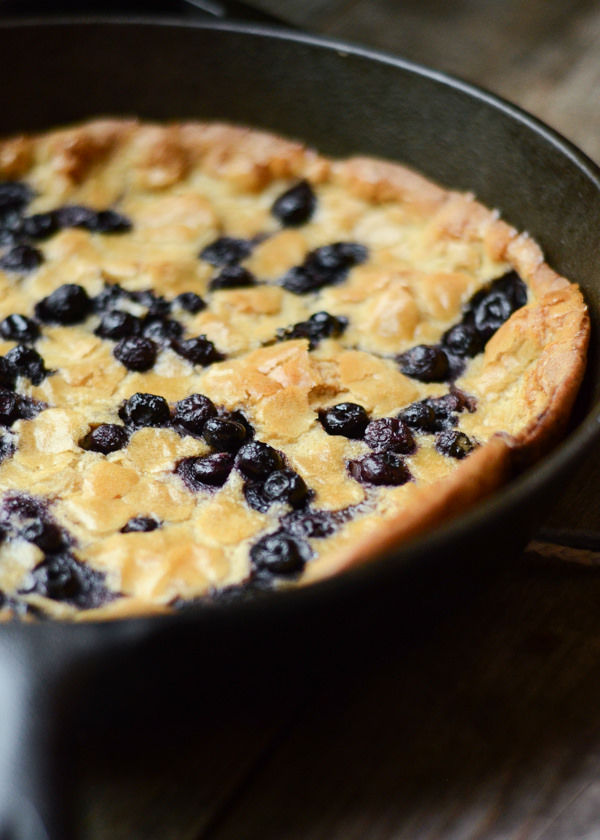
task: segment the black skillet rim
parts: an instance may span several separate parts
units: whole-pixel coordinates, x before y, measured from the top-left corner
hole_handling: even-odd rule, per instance
[[[571,465],[575,469],[589,447],[600,438],[600,398],[596,396],[587,409],[585,417],[567,437],[538,463],[485,500],[427,534],[409,540],[397,551],[389,551],[373,560],[327,579],[306,586],[281,590],[259,599],[232,603],[209,603],[191,607],[180,613],[79,621],[51,622],[53,626],[70,627],[96,633],[101,627],[103,633],[112,637],[122,628],[153,629],[187,621],[210,620],[270,620],[283,613],[327,604],[344,597],[345,593],[354,594],[368,581],[401,575],[417,564],[424,564],[431,555],[497,518],[499,511],[512,509],[529,495],[539,493]],[[570,161],[600,193],[600,168],[570,141],[540,120],[503,98],[459,77],[408,60],[387,51],[366,47],[339,39],[301,32],[281,26],[213,20],[180,20],[169,17],[133,16],[100,15],[19,18],[13,17],[0,21],[0,30],[25,27],[68,27],[74,25],[109,25],[221,30],[244,35],[296,42],[312,47],[338,52],[341,58],[348,54],[401,69],[475,99],[494,110],[499,111],[541,138]],[[35,624],[19,625],[34,630]]]

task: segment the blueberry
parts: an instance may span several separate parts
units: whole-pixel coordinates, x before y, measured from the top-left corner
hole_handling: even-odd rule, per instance
[[[215,347],[212,341],[209,340],[203,335],[185,340],[177,340],[173,342],[172,346],[176,353],[194,364],[205,366],[209,365],[214,362],[222,361],[224,357]]]
[[[325,286],[335,284],[345,280],[350,268],[365,261],[368,255],[367,249],[358,243],[346,242],[340,242],[321,247],[309,253],[302,264],[294,267],[282,278],[281,283],[285,289],[296,294],[306,294],[320,289]]]
[[[113,350],[113,354],[127,369],[140,372],[144,372],[150,370],[155,364],[158,349],[156,344],[151,340],[147,338],[136,336],[131,337],[126,337],[120,340]]]
[[[339,435],[354,439],[361,439],[369,422],[369,417],[364,407],[353,403],[342,403],[319,412],[319,418],[322,425],[326,432],[331,435]]]
[[[97,212],[95,220],[91,224],[88,229],[92,232],[107,234],[112,233],[124,233],[130,231],[132,227],[131,221],[126,216],[110,209]]]
[[[184,310],[192,314],[196,314],[206,308],[206,303],[199,295],[193,292],[183,292],[175,298],[175,303]]]
[[[185,458],[178,462],[175,468],[175,472],[184,482],[190,490],[200,490],[212,486],[222,486],[226,481],[233,467],[233,456],[226,452],[218,452],[211,455]]]
[[[66,205],[54,211],[59,228],[71,228],[75,227],[82,228],[94,233],[121,233],[129,231],[132,226],[130,220],[123,215],[112,210],[97,211],[85,206],[77,205]]]
[[[0,388],[11,390],[15,388],[16,372],[9,362],[5,358],[0,356]]]
[[[281,453],[269,445],[259,441],[251,441],[240,448],[237,455],[235,464],[241,473],[248,478],[259,479],[264,478],[274,471],[283,469],[284,465],[284,461]]]
[[[16,376],[22,376],[28,378],[34,385],[38,385],[44,380],[48,373],[45,367],[43,357],[34,349],[25,345],[20,344],[13,348],[5,355],[4,359]]]
[[[309,220],[313,214],[316,207],[316,196],[308,180],[303,180],[279,196],[272,205],[271,212],[284,226],[291,227],[300,226]]]
[[[266,572],[277,575],[291,575],[301,573],[312,553],[309,544],[284,532],[278,532],[264,537],[254,544],[250,550],[251,563],[256,572]]]
[[[40,240],[44,240],[55,234],[59,228],[58,222],[56,215],[52,210],[48,212],[40,213],[22,219],[19,229],[19,234],[26,239]]]
[[[252,242],[248,240],[223,236],[219,238],[204,248],[198,256],[202,259],[217,267],[226,266],[232,266],[236,265],[251,254],[252,250]]]
[[[246,479],[243,486],[243,490],[246,501],[250,507],[260,512],[265,513],[270,509],[271,502],[266,500],[262,492],[263,486],[262,481],[258,480]]]
[[[134,336],[139,334],[141,330],[141,320],[128,312],[115,309],[106,312],[102,317],[100,323],[94,331],[99,337],[117,340],[122,338]]]
[[[214,448],[220,451],[235,452],[239,449],[246,439],[246,429],[242,424],[232,420],[214,417],[206,420],[203,427],[202,434],[207,443]]]
[[[216,416],[217,412],[216,408],[210,399],[204,395],[200,394],[192,394],[175,403],[173,418],[173,422],[176,427],[180,427],[187,433],[197,437],[201,437],[205,422]]]
[[[130,519],[121,530],[121,533],[140,532],[150,532],[156,530],[159,526],[160,523],[155,519],[151,517],[142,516],[138,516]]]
[[[65,548],[67,541],[63,530],[55,523],[46,519],[38,518],[31,521],[21,530],[20,535],[23,539],[34,544],[46,553],[51,554]]]
[[[325,538],[331,536],[337,529],[336,515],[330,511],[320,510],[304,510],[302,511],[293,511],[285,516],[282,520],[282,525],[285,531],[294,536],[310,538]]]
[[[385,452],[381,454],[373,454],[365,456],[361,459],[348,462],[348,469],[353,478],[360,482],[377,485],[396,486],[402,485],[411,479],[411,474],[400,457],[391,452]]]
[[[24,419],[29,420],[34,418],[42,411],[49,407],[46,403],[25,395],[18,394],[17,416],[16,419]]]
[[[3,339],[8,340],[16,341],[20,343],[32,343],[36,341],[40,334],[38,325],[31,319],[23,315],[15,313],[8,316],[0,322],[0,335]]]
[[[370,422],[365,430],[364,439],[368,446],[375,452],[379,454],[389,451],[399,454],[409,454],[415,451],[415,443],[414,438],[409,428],[400,418],[382,418]]]
[[[171,303],[162,296],[156,294],[151,290],[139,290],[141,291],[127,292],[127,297],[132,301],[148,308],[147,316],[165,316],[169,314],[171,309]]]
[[[169,343],[173,340],[178,339],[183,335],[183,326],[176,320],[162,316],[149,315],[144,320],[142,330],[144,336],[153,340],[158,343]]]
[[[125,427],[115,424],[101,424],[92,429],[79,443],[82,448],[91,451],[106,454],[117,451],[125,447],[129,438],[129,433]]]
[[[0,213],[4,213],[9,210],[21,211],[33,198],[34,194],[32,189],[27,183],[16,181],[5,181],[0,183]]]
[[[54,211],[58,226],[61,228],[71,228],[76,227],[87,228],[94,223],[97,214],[96,211],[88,207],[79,205],[64,205]]]
[[[88,566],[80,563],[68,552],[62,552],[52,555],[35,568],[32,574],[34,583],[31,591],[36,592],[53,600],[66,602],[81,609],[88,609],[98,607],[115,597],[106,588],[104,575]]]
[[[138,392],[131,396],[119,409],[119,416],[127,425],[135,427],[158,427],[166,425],[170,420],[170,410],[167,402],[162,396]]]
[[[298,323],[290,327],[282,328],[277,330],[277,341],[305,338],[309,339],[309,348],[314,349],[318,344],[321,339],[329,337],[339,337],[344,331],[348,324],[348,319],[342,316],[338,317],[331,315],[325,311],[321,311],[314,314],[306,321]]]
[[[63,284],[48,296],[35,305],[35,315],[41,322],[68,325],[79,323],[85,320],[92,308],[92,302],[84,288],[76,284]]]
[[[431,345],[417,345],[396,358],[403,374],[423,382],[439,382],[447,378],[449,370],[448,358],[441,348]]]
[[[16,450],[15,440],[12,434],[0,431],[0,463],[12,456]]]
[[[256,279],[252,273],[243,267],[238,265],[224,267],[220,274],[210,280],[209,287],[210,291],[248,287],[256,285]]]
[[[437,451],[444,455],[457,459],[462,459],[471,453],[478,446],[465,434],[455,430],[448,430],[440,433],[436,436],[435,447]]]
[[[460,323],[447,330],[442,337],[442,344],[446,350],[450,353],[460,357],[474,357],[483,350],[485,343],[482,335],[472,324],[466,323]]]
[[[233,421],[242,425],[246,431],[246,438],[250,441],[254,435],[254,428],[250,422],[240,410],[228,411],[222,410],[218,413],[221,418]]]
[[[0,391],[0,425],[10,427],[19,417],[19,396],[10,390],[2,389]]]
[[[265,479],[262,490],[263,497],[270,503],[277,502],[286,502],[295,507],[301,505],[307,498],[309,491],[302,477],[292,470],[283,469],[273,472]]]
[[[14,246],[0,258],[0,269],[6,272],[20,274],[29,273],[37,269],[43,263],[43,255],[39,250],[27,244],[23,243]]]
[[[406,425],[422,432],[430,433],[442,431],[453,427],[458,419],[456,415],[465,410],[473,411],[475,406],[472,398],[457,390],[455,390],[441,397],[433,397],[411,404],[401,411],[398,416]]]
[[[43,518],[47,516],[46,509],[46,503],[36,498],[23,493],[9,493],[4,497],[2,505],[3,509],[3,513],[12,519],[26,519]]]
[[[127,293],[118,283],[106,284],[104,288],[93,300],[93,309],[98,312],[114,309],[123,297],[127,297]]]
[[[515,271],[511,271],[493,281],[488,287],[481,290],[474,295],[468,303],[467,314],[472,316],[474,327],[481,333],[483,340],[487,341],[508,318],[518,309],[525,305],[527,301],[527,288],[519,276]]]

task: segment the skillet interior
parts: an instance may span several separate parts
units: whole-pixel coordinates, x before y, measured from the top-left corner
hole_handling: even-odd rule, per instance
[[[472,190],[484,203],[499,208],[506,219],[538,238],[552,266],[584,287],[597,328],[600,302],[595,276],[595,238],[600,226],[600,191],[595,168],[584,157],[526,115],[469,86],[394,58],[316,38],[246,26],[138,21],[86,21],[6,25],[0,62],[4,78],[18,79],[18,84],[1,86],[0,95],[0,134],[38,130],[99,115],[134,115],[150,119],[219,119],[256,125],[307,141],[333,157],[359,152],[405,161],[446,186]],[[344,575],[344,583],[337,580],[285,598],[286,607],[324,596],[325,602],[342,590],[382,590],[382,578],[393,580],[413,567],[436,575],[455,570],[455,564],[507,556],[521,546],[596,431],[594,403],[599,395],[597,348],[593,345],[587,383],[577,411],[582,424],[562,448],[488,504],[411,545],[398,557]]]

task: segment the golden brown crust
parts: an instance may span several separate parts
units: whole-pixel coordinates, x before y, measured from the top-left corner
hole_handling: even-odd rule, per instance
[[[181,292],[197,291],[209,304],[196,314],[177,311],[186,336],[206,335],[226,358],[206,367],[191,364],[166,345],[149,373],[130,372],[113,356],[114,343],[95,336],[98,315],[69,328],[47,324],[36,347],[53,373],[36,386],[20,378],[18,389],[49,407],[32,419],[19,419],[12,427],[17,452],[0,466],[0,492],[28,492],[50,501],[53,517],[72,536],[75,556],[105,576],[109,587],[123,596],[97,609],[77,613],[70,601],[29,594],[24,600],[58,617],[97,618],[165,609],[174,599],[190,599],[249,578],[248,547],[278,528],[290,510],[282,503],[262,512],[246,505],[242,477],[236,468],[219,491],[191,493],[173,470],[182,458],[205,456],[212,451],[205,441],[169,427],[134,429],[126,447],[107,455],[84,450],[79,444],[95,423],[120,423],[117,410],[135,392],[159,394],[172,405],[191,393],[207,394],[222,411],[244,411],[258,439],[274,445],[314,492],[313,510],[351,512],[330,537],[307,540],[314,554],[298,581],[305,584],[365,561],[475,504],[549,449],[563,434],[584,369],[590,321],[579,289],[546,266],[539,247],[469,195],[446,190],[399,164],[362,158],[333,162],[299,143],[250,129],[218,124],[147,125],[131,120],[101,120],[35,137],[19,137],[0,143],[0,172],[5,179],[25,179],[37,193],[27,213],[43,212],[67,204],[82,204],[100,210],[114,208],[132,220],[132,232],[116,236],[67,227],[39,244],[43,265],[24,276],[0,272],[0,314],[32,314],[35,303],[66,282],[82,285],[91,297],[115,282],[131,293],[152,288],[172,302]],[[417,344],[436,345],[476,292],[514,268],[529,290],[527,303],[507,319],[454,383],[477,407],[460,412],[455,427],[480,445],[461,462],[437,452],[434,434],[420,434],[416,451],[403,457],[414,479],[399,487],[374,487],[357,482],[346,465],[370,453],[365,442],[325,433],[318,412],[345,401],[361,404],[372,419],[395,416],[409,404],[448,393],[448,383],[422,382],[401,373],[396,357]],[[346,279],[307,295],[291,294],[279,280],[316,248],[338,241],[357,242],[367,247],[369,259],[352,267]],[[209,283],[218,271],[197,254],[220,236],[242,237],[255,243],[242,265],[262,281],[254,286],[210,291]],[[283,227],[270,212],[274,200],[302,177],[310,181],[318,197],[317,211],[304,225]],[[1,546],[0,587],[12,594],[44,558],[39,548],[16,537]],[[275,342],[279,332],[322,310],[349,321],[344,333],[310,345],[306,338]],[[163,527],[148,533],[121,534],[129,518],[152,513]],[[16,342],[2,340],[0,354],[6,354]]]

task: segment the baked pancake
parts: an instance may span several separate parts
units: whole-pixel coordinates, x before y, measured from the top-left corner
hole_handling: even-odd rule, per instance
[[[543,455],[563,435],[585,366],[589,321],[581,292],[549,267],[535,242],[466,194],[448,191],[398,164],[363,158],[332,161],[298,143],[250,129],[216,124],[153,125],[123,120],[105,120],[0,143],[0,584],[4,614],[75,619],[111,617],[177,609],[187,604],[315,581],[362,562],[466,509]]]

